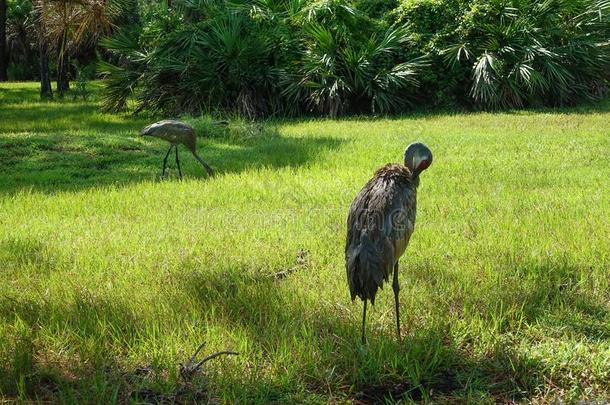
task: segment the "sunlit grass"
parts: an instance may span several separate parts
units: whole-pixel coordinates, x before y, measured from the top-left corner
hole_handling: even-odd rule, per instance
[[[206,353],[230,349],[242,354],[212,361],[182,398],[216,399],[228,403],[380,401],[383,397],[472,402],[597,399],[610,397],[610,137],[610,110],[607,104],[578,110],[463,114],[422,114],[402,118],[290,121],[269,123],[261,130],[238,121],[226,132],[200,138],[199,153],[220,173],[210,180],[187,152],[181,154],[185,179],[179,182],[173,169],[166,181],[159,178],[165,143],[138,138],[137,131],[152,118],[100,114],[97,101],[38,103],[35,85],[19,83],[0,86],[0,394],[6,398],[41,399],[70,402],[168,401],[182,384],[176,370],[204,340]],[[400,159],[404,147],[415,139],[428,143],[434,154],[434,165],[422,175],[419,192],[417,229],[400,267],[403,343],[394,338],[392,289],[384,289],[369,316],[369,344],[363,347],[359,340],[360,303],[350,303],[344,268],[345,222],[350,201],[379,165]],[[205,133],[210,119],[188,119]]]

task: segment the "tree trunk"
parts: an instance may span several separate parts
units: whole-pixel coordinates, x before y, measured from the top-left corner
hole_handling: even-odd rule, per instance
[[[0,82],[8,80],[7,70],[8,66],[8,58],[6,38],[6,30],[7,8],[7,4],[6,0],[0,0]]]
[[[49,64],[48,45],[45,35],[45,28],[38,10],[38,4],[34,2],[34,6],[32,16],[33,20],[36,24],[36,29],[39,58],[40,82],[41,85],[40,90],[40,95],[41,99],[53,99],[53,94],[51,85]]]
[[[68,67],[68,55],[60,55],[58,59],[57,88],[58,93],[60,97],[64,96],[65,92],[69,90]]]
[[[40,72],[40,76],[41,88],[40,93],[41,99],[53,99],[53,94],[51,84],[49,69],[48,45],[45,39],[41,36],[39,39],[39,52]]]
[[[53,95],[52,91],[49,71],[48,44],[45,37],[45,28],[40,16],[37,2],[33,2],[34,7],[32,13],[32,18],[36,25],[37,44],[39,57],[40,83],[41,83],[40,94],[41,99],[52,99]]]
[[[69,64],[69,59],[67,47],[67,37],[65,32],[61,40],[58,56],[57,81],[57,90],[60,98],[63,98],[65,92],[69,90],[68,68]]]

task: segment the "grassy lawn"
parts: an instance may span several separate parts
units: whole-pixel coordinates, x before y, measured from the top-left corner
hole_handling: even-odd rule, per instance
[[[454,402],[543,401],[610,398],[610,103],[577,110],[525,112],[416,115],[402,118],[284,121],[258,126],[239,123],[200,137],[199,152],[219,173],[209,180],[193,157],[182,150],[183,182],[178,180],[172,161],[168,179],[159,179],[165,143],[137,137],[138,130],[154,118],[99,113],[98,101],[38,103],[36,84],[2,84],[0,88],[0,399],[33,399],[70,402],[149,402],[198,400],[226,403],[301,403],[407,401]],[[396,341],[391,286],[386,286],[368,317],[368,345],[360,345],[361,302],[350,303],[344,267],[345,222],[350,201],[381,164],[400,161],[404,147],[415,139],[425,142],[434,153],[434,164],[421,177],[417,228],[400,266],[403,342]],[[187,385],[177,371],[203,340],[205,354],[223,350],[237,350],[241,355],[214,359]],[[189,120],[200,129],[209,128],[209,119]]]

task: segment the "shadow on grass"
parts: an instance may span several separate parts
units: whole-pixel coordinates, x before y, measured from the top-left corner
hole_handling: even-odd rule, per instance
[[[303,389],[324,396],[345,397],[364,403],[394,402],[407,398],[417,401],[425,400],[493,398],[500,402],[528,400],[546,384],[548,370],[540,360],[529,357],[502,341],[483,354],[472,354],[452,337],[450,317],[430,321],[421,328],[413,328],[400,344],[391,333],[387,335],[370,330],[366,347],[359,344],[360,323],[338,305],[327,304],[323,298],[300,288],[300,277],[307,277],[306,268],[278,280],[268,273],[252,274],[251,269],[238,267],[212,273],[198,271],[194,263],[186,261],[172,286],[179,286],[201,318],[201,324],[219,324],[228,331],[245,335],[253,349],[248,362],[261,369],[278,366],[279,372],[248,378],[239,371],[229,377],[230,385],[238,388],[239,402],[289,402]],[[81,401],[85,398],[130,400],[135,389],[147,398],[166,398],[160,389],[142,377],[126,371],[120,364],[125,351],[153,329],[138,314],[136,305],[93,291],[80,290],[74,285],[63,301],[56,303],[21,296],[16,292],[10,296],[0,296],[0,317],[8,326],[13,324],[8,354],[6,345],[0,353],[11,361],[0,365],[0,388],[3,394],[24,399]],[[607,310],[579,292],[577,276],[583,269],[559,263],[519,263],[507,269],[506,277],[524,281],[511,292],[501,283],[484,286],[490,290],[479,303],[475,299],[467,305],[478,305],[482,317],[503,316],[500,335],[514,331],[516,319],[510,314],[493,314],[494,308],[520,308],[527,323],[546,322],[549,315],[573,312],[574,317],[561,320],[563,326],[584,338],[604,331],[583,329],[578,321],[585,315],[607,320]],[[74,357],[74,364],[64,365],[42,360],[54,351],[35,339],[40,328],[60,330],[68,336],[78,337],[76,346],[67,348],[61,359]],[[45,254],[45,247],[35,242],[21,243],[9,240],[0,247],[12,251],[4,259],[19,263],[27,256]],[[424,282],[433,283],[436,278],[444,278],[451,286],[460,283],[441,271],[429,272],[419,270],[416,274],[428,274]],[[346,290],[345,303],[349,305]]]
[[[20,86],[10,86],[2,85],[0,88],[0,111],[3,107],[3,104],[26,102],[40,102],[39,89],[37,88],[28,87]]]
[[[410,398],[415,401],[446,398],[490,397],[502,402],[525,400],[539,394],[539,390],[549,382],[548,369],[540,358],[532,358],[509,343],[498,341],[484,354],[474,354],[451,336],[451,318],[435,321],[410,333],[401,344],[391,335],[368,333],[369,344],[363,349],[359,340],[360,325],[335,307],[320,306],[320,301],[313,301],[287,280],[275,280],[267,275],[248,275],[248,269],[236,269],[229,272],[214,274],[186,273],[180,283],[200,306],[201,313],[222,314],[222,319],[214,319],[229,329],[243,331],[254,346],[263,352],[262,359],[285,358],[285,347],[294,347],[296,354],[288,355],[286,373],[294,374],[294,378],[305,382],[307,389],[323,395],[328,393],[328,386],[346,387],[342,394],[365,403],[376,403]],[[574,318],[561,318],[562,330],[575,334],[577,339],[607,338],[608,328],[603,326],[609,317],[606,309],[565,284],[583,270],[577,267],[549,263],[545,264],[524,264],[514,269],[520,278],[523,271],[532,272],[528,281],[511,292],[501,285],[493,287],[485,302],[479,303],[491,325],[494,317],[503,317],[497,336],[509,336],[521,327],[517,325],[517,318],[526,320],[526,324],[546,323],[550,316],[566,313],[566,309],[574,314]],[[234,381],[238,385],[252,392],[253,397],[268,395],[264,401],[290,400],[271,378],[266,394],[259,392],[258,381],[249,388],[246,380]],[[578,320],[593,316],[600,322],[584,329]],[[497,308],[521,308],[520,313],[491,313]],[[327,377],[328,370],[335,374],[334,380]]]
[[[41,100],[40,95],[40,85],[36,82],[6,82],[0,84],[0,111],[9,104],[31,103],[41,105],[60,105],[74,102],[74,91],[69,91],[62,100],[57,94],[54,90],[54,100]],[[101,83],[97,81],[87,83],[87,89],[90,94],[88,101],[93,101],[99,98]]]
[[[539,262],[523,262],[506,257],[514,257],[502,252],[495,255],[494,276],[481,280],[477,274],[469,274],[470,280],[456,277],[455,273],[430,266],[422,268],[410,268],[406,279],[416,279],[419,284],[434,285],[436,279],[443,279],[445,283],[462,287],[461,292],[454,294],[450,301],[443,297],[439,302],[435,302],[442,310],[460,317],[475,315],[490,323],[494,323],[499,332],[519,329],[522,323],[539,325],[562,335],[570,334],[579,339],[602,342],[610,338],[610,313],[606,302],[590,295],[590,291],[600,290],[600,287],[590,284],[596,282],[589,275],[592,269],[584,264],[573,264],[560,259],[556,259]],[[485,292],[472,294],[475,290]]]
[[[450,109],[438,108],[416,108],[407,112],[393,115],[351,115],[334,118],[315,116],[290,117],[273,119],[272,122],[279,124],[289,124],[310,123],[318,120],[321,122],[333,121],[334,122],[372,122],[388,120],[392,121],[405,120],[413,120],[430,119],[446,117],[495,113],[500,114],[522,115],[539,114],[576,114],[583,115],[610,112],[610,97],[604,99],[587,103],[581,105],[570,107],[533,107],[522,109],[505,109],[489,110],[461,108]]]
[[[128,184],[159,179],[163,158],[168,145],[163,141],[138,138],[139,130],[152,119],[140,116],[101,114],[96,103],[77,103],[65,101],[28,104],[4,104],[0,110],[0,194],[9,194],[24,190],[48,192],[63,191],[74,191],[108,185],[123,186]],[[321,152],[338,148],[342,141],[328,137],[322,138],[288,138],[280,136],[274,127],[264,127],[256,136],[248,136],[243,139],[207,138],[201,137],[199,141],[199,153],[219,174],[266,168],[298,167],[311,161]],[[180,153],[185,177],[206,178],[205,172],[183,146]],[[11,94],[3,98],[19,100],[32,92],[30,88],[1,89]],[[175,178],[174,160],[170,160],[170,174]]]
[[[54,134],[65,134],[71,132],[77,132],[81,134],[95,133],[101,137],[106,135],[129,134],[137,135],[139,131],[148,121],[144,118],[124,115],[108,115],[101,113],[98,105],[90,103],[83,103],[65,102],[61,103],[49,102],[23,106],[18,104],[2,107],[0,111],[0,135],[6,134],[28,132],[38,132]],[[103,117],[109,117],[104,121]]]
[[[10,275],[13,269],[16,277],[22,271],[25,266],[30,266],[35,267],[38,275],[48,275],[54,265],[53,257],[48,255],[46,245],[42,242],[35,239],[24,240],[15,238],[0,240],[0,262],[4,264],[3,273],[4,276]]]
[[[147,180],[160,179],[162,160],[168,146],[162,142],[146,141],[136,137],[132,137],[72,136],[56,133],[45,135],[0,135],[0,193],[11,194],[25,189],[44,192],[73,191],[109,185],[122,186]],[[331,138],[287,138],[271,134],[240,142],[203,139],[199,140],[199,153],[219,174],[239,172],[261,168],[277,168],[302,166],[313,160],[319,153],[338,148],[342,141]],[[180,153],[185,177],[207,178],[206,173],[183,146]],[[175,176],[174,162],[170,160],[168,167],[170,176]],[[132,124],[113,124],[118,127],[131,128]]]
[[[598,289],[591,285],[583,287],[583,283],[593,282],[592,277],[582,277],[592,271],[584,264],[576,265],[557,259],[536,263],[503,263],[499,259],[498,264],[502,275],[498,280],[498,284],[492,288],[490,296],[492,302],[497,302],[498,312],[500,303],[504,308],[513,308],[514,312],[505,316],[506,320],[500,327],[511,328],[516,327],[518,322],[524,321],[529,324],[536,323],[547,329],[549,333],[553,330],[563,335],[571,334],[579,339],[603,341],[610,338],[610,315],[606,303],[595,299],[588,292]]]
[[[23,297],[16,294],[0,296],[0,317],[8,327],[9,337],[0,353],[5,360],[0,367],[0,394],[17,399],[69,403],[97,402],[112,403],[110,399],[117,396],[120,390],[128,390],[130,381],[126,381],[122,366],[118,363],[115,341],[134,343],[143,326],[134,309],[127,303],[83,290],[74,292],[60,305],[38,298]],[[69,334],[69,341],[78,341],[82,344],[54,348],[39,344],[38,331],[42,328],[57,329]]]

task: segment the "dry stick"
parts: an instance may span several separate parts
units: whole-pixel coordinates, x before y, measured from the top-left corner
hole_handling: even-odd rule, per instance
[[[187,363],[187,365],[191,365],[195,359],[198,354],[205,345],[207,343],[203,342],[198,346],[198,347]]]
[[[239,355],[239,352],[227,351],[223,351],[214,353],[207,356],[194,365],[193,364],[197,356],[201,350],[205,345],[205,341],[199,345],[199,346],[195,352],[191,357],[188,362],[184,365],[181,364],[181,373],[183,378],[187,379],[190,377],[206,362],[221,355]]]
[[[205,362],[221,355],[239,355],[239,353],[238,352],[228,351],[222,351],[207,356],[194,366],[193,371],[195,371],[205,363]]]

